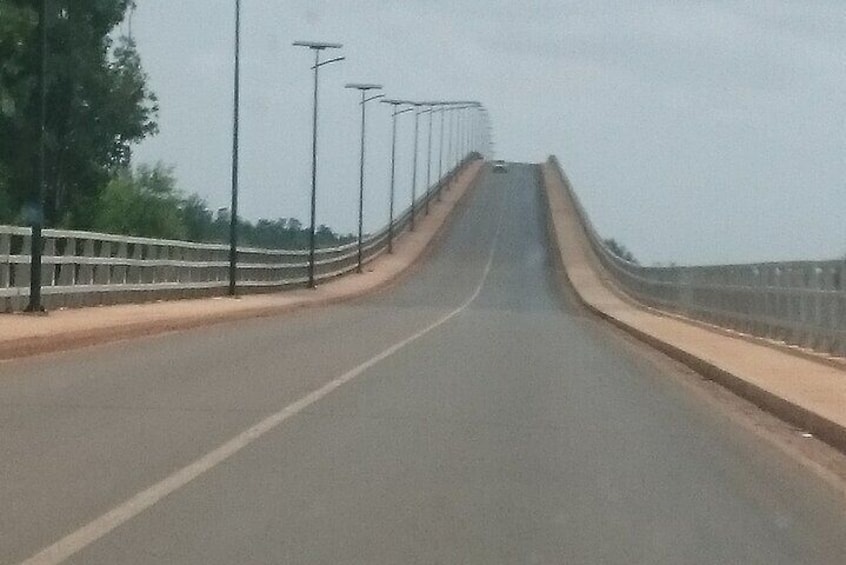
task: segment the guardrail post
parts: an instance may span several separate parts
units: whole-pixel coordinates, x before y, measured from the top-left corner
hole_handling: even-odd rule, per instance
[[[832,353],[836,355],[846,356],[846,260],[843,260],[836,268],[836,272],[834,288],[834,293],[836,304],[834,330],[836,335],[832,349]]]
[[[42,236],[43,238],[42,264],[41,277],[42,287],[47,286],[53,286],[55,283],[55,268],[54,259],[56,255],[56,241],[55,237],[47,236]]]
[[[94,269],[94,284],[99,285],[108,285],[110,282],[110,265],[99,262]],[[100,241],[99,252],[96,256],[100,259],[111,257],[111,245],[109,241]]]
[[[64,241],[64,247],[62,255],[63,260],[59,270],[57,285],[65,287],[73,286],[75,282],[75,263],[71,258],[75,256],[76,248],[76,240],[73,238],[66,238]]]
[[[16,263],[14,267],[14,286],[19,288],[24,287],[29,287],[30,281],[30,268],[29,264]],[[19,252],[22,256],[31,246],[31,235],[21,235],[22,242],[22,246]]]
[[[127,269],[127,283],[132,284],[139,284],[143,282],[143,268],[138,263],[142,260],[144,245],[139,243],[132,244],[132,248],[127,250],[130,256],[129,265]]]
[[[11,264],[10,260],[11,248],[11,234],[5,233],[0,233],[0,262],[0,290],[9,289],[11,282]],[[6,297],[0,297],[0,312],[8,312],[12,311],[12,302],[10,298]]]
[[[78,284],[85,285],[89,285],[93,284],[94,278],[94,267],[90,262],[94,256],[94,239],[85,239],[83,242],[83,247],[82,256],[86,260],[80,264],[78,280]]]
[[[55,307],[57,300],[53,294],[43,292],[49,287],[54,286],[56,277],[55,270],[56,243],[54,237],[42,235],[42,256],[40,274],[40,304],[45,311]]]
[[[840,280],[840,275],[839,271],[840,265],[836,263],[830,263],[826,269],[824,279],[824,294],[822,307],[825,318],[826,341],[825,348],[828,353],[836,355],[838,347],[839,333],[842,329],[840,323],[840,319],[842,310],[841,297],[844,294],[840,292],[839,284]]]
[[[0,260],[0,288],[8,288],[10,285],[10,270],[11,272],[9,257],[11,253],[11,234],[5,233],[0,233]]]
[[[127,274],[127,264],[126,260],[128,256],[128,245],[125,241],[116,243],[117,249],[114,255],[115,259],[121,261],[113,266],[112,271],[111,284],[126,284]]]

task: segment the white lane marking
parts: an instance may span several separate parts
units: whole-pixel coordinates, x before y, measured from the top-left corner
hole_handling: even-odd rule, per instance
[[[478,285],[472,295],[462,304],[427,327],[391,346],[380,353],[261,421],[220,446],[157,483],[140,492],[116,507],[22,562],[21,565],[50,565],[60,563],[157,503],[164,498],[215,467],[287,420],[406,346],[434,330],[465,310],[479,296],[491,269],[505,209],[502,205],[487,262]]]

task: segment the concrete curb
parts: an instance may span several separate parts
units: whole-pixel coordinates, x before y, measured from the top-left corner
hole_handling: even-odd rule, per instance
[[[250,305],[221,312],[206,312],[188,316],[166,317],[138,322],[128,320],[72,331],[56,331],[15,339],[0,339],[0,361],[22,358],[42,354],[80,348],[110,342],[202,327],[232,321],[276,316],[300,309],[318,307],[359,299],[399,283],[428,258],[445,233],[453,217],[480,182],[485,170],[483,162],[479,160],[468,165],[463,174],[468,175],[459,186],[452,187],[449,191],[459,193],[453,202],[445,201],[439,204],[449,206],[441,218],[432,218],[436,222],[420,248],[416,250],[389,276],[377,278],[368,285],[350,290],[333,292],[333,285],[343,284],[347,277],[340,277],[324,284],[319,287],[326,295],[318,298],[309,297],[278,305]],[[379,263],[397,255],[389,256],[385,253],[370,263],[369,272],[378,269]],[[407,230],[398,235],[396,247],[402,248],[409,235]],[[95,312],[108,306],[75,310],[74,313]],[[154,306],[149,304],[127,305],[140,308]],[[220,300],[233,300],[226,298],[208,298],[201,301]],[[26,316],[23,314],[10,314],[9,316]]]
[[[749,381],[683,349],[662,340],[617,318],[613,314],[586,299],[572,275],[572,266],[568,264],[559,242],[563,240],[563,218],[556,218],[550,202],[550,193],[555,187],[549,178],[550,173],[546,165],[540,165],[543,191],[549,225],[550,245],[562,267],[562,273],[579,301],[588,311],[628,333],[637,339],[687,366],[698,373],[787,422],[811,433],[846,454],[846,427]],[[595,257],[590,257],[589,268],[596,270],[598,261]],[[647,309],[629,299],[630,305],[643,310]],[[579,226],[579,231],[587,242],[583,226]],[[586,251],[593,256],[593,250],[586,244]],[[597,278],[604,282],[606,278],[597,272]],[[608,288],[610,292],[618,293],[619,289]],[[708,331],[714,331],[707,327],[696,325]],[[681,323],[689,323],[684,320],[676,318]]]

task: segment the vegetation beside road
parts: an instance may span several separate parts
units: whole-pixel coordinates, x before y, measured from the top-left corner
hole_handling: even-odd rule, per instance
[[[612,238],[603,240],[603,242],[608,249],[610,251],[616,256],[631,263],[639,264],[638,260],[635,257],[624,245],[619,243],[615,239]]]
[[[0,5],[0,201],[0,224],[27,225],[40,216],[45,227],[91,230],[130,235],[203,241],[228,241],[228,212],[214,214],[198,194],[185,196],[178,188],[172,168],[161,164],[132,166],[132,146],[157,132],[158,100],[150,88],[133,39],[116,33],[135,0],[52,0],[46,4],[46,117],[44,133],[45,169],[43,186],[40,181],[39,162],[41,130],[41,29],[39,25],[39,0],[1,0]],[[284,218],[253,223],[239,221],[239,242],[251,246],[293,248],[306,246],[308,234],[298,220]],[[317,244],[324,247],[351,239],[337,234],[325,225],[317,228]]]

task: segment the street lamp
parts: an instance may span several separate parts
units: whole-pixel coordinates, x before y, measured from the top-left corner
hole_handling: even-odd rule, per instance
[[[428,129],[427,160],[426,190],[425,213],[428,216],[430,209],[431,170],[432,133],[433,131],[433,119],[434,107],[437,103],[429,102],[426,104],[429,108],[425,111],[429,114]]]
[[[449,116],[449,122],[448,145],[447,158],[452,162],[454,155],[453,144],[454,116],[454,112],[455,108],[451,106],[448,109],[450,113]],[[451,187],[453,179],[453,168],[451,166],[449,174],[449,179],[447,183],[447,190]]]
[[[233,128],[231,174],[231,207],[230,211],[229,282],[228,293],[231,297],[236,295],[237,265],[237,233],[238,211],[238,178],[239,156],[239,110],[240,88],[240,0],[235,0],[235,45],[233,103]]]
[[[398,110],[398,106],[405,104],[404,101],[392,99],[384,99],[380,102],[392,105],[392,135],[391,158],[390,192],[389,201],[388,245],[388,252],[393,254],[394,219],[393,221],[395,196],[395,176],[396,168],[395,164],[396,152],[397,122],[397,116],[413,110],[413,108],[409,108],[402,110]]]
[[[30,287],[29,302],[24,311],[38,313],[46,311],[41,301],[42,267],[42,230],[44,222],[44,206],[46,182],[46,123],[47,101],[47,45],[46,0],[41,0],[39,7],[39,59],[40,69],[38,78],[39,110],[39,148],[37,181],[38,185],[35,191],[37,201],[32,212],[31,226],[30,265]]]
[[[459,112],[458,121],[458,131],[456,144],[457,154],[456,161],[460,164],[470,149],[469,143],[470,139],[470,128],[465,118],[463,110],[482,107],[480,103],[475,101],[461,101],[454,104],[457,104],[456,108]]]
[[[363,211],[364,177],[365,143],[366,113],[366,103],[373,100],[384,97],[384,94],[375,95],[368,98],[366,93],[370,90],[381,89],[382,85],[363,83],[349,83],[344,87],[359,90],[361,95],[361,134],[360,157],[360,179],[359,196],[358,223],[357,272],[362,274],[362,247],[363,225]]]
[[[443,178],[443,149],[444,127],[444,113],[448,107],[453,102],[441,101],[430,101],[423,104],[429,107],[424,111],[429,113],[428,149],[427,168],[427,188],[426,213],[429,214],[429,192],[431,188],[432,150],[433,136],[433,127],[434,113],[438,107],[441,115],[440,124],[440,135],[439,148],[438,167],[439,179]],[[441,191],[439,189],[436,196],[439,202],[441,199]]]
[[[336,49],[341,48],[343,44],[322,42],[302,41],[295,41],[293,45],[311,49],[314,53],[315,62],[312,68],[314,72],[313,105],[313,111],[312,176],[309,249],[308,284],[309,288],[315,288],[315,238],[316,202],[317,154],[318,122],[318,72],[320,67],[326,65],[344,60],[346,57],[339,57],[320,62],[320,52],[325,49]]]
[[[410,231],[414,231],[415,227],[415,214],[416,192],[417,169],[418,149],[419,125],[419,117],[420,113],[418,109],[422,104],[418,102],[405,102],[414,108],[415,126],[414,128],[413,161],[412,188],[410,226]]]
[[[439,170],[439,187],[437,195],[438,202],[441,200],[442,188],[440,185],[443,181],[443,160],[444,138],[444,123],[446,108],[446,104],[442,103],[440,107],[440,130],[439,135],[440,139],[439,144],[438,171]]]

